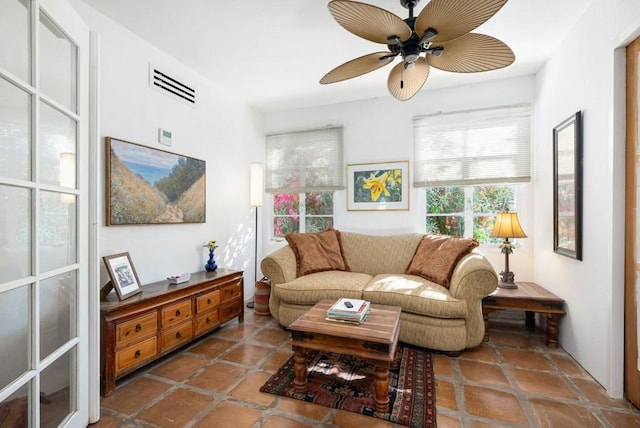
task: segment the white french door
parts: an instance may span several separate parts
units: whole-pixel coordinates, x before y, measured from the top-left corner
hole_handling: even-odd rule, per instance
[[[85,427],[88,420],[88,229],[88,122],[89,30],[66,0],[0,0],[0,419],[0,426],[56,427],[60,426]]]

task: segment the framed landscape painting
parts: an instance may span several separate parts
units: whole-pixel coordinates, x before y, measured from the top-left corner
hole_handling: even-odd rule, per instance
[[[106,202],[106,226],[117,225],[152,224],[201,223],[206,222],[206,165],[204,161],[113,138],[107,137],[105,141],[106,157],[106,180],[105,184]]]
[[[409,210],[409,161],[394,161],[393,162],[354,164],[347,165],[347,210],[352,211],[361,210],[365,211],[386,210]]]

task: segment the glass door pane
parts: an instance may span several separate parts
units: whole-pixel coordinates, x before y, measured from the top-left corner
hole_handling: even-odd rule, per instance
[[[0,344],[0,362],[0,391],[6,387],[30,368],[29,359],[29,340],[30,336],[29,327],[30,313],[29,284],[21,287],[0,293]]]
[[[29,10],[31,2],[22,0],[0,0],[0,40],[0,67],[4,68],[17,77],[28,83],[31,83],[30,72],[30,12]]]
[[[31,118],[30,95],[8,81],[0,78],[0,176],[26,180],[30,180],[31,170],[30,158],[31,154]]]
[[[71,111],[76,113],[77,52],[77,48],[59,27],[47,16],[40,12],[40,62],[39,66],[40,74],[40,86],[43,93]]]

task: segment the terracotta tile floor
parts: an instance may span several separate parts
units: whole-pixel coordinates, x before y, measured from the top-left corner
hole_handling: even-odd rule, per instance
[[[245,310],[245,323],[233,322],[120,381],[114,393],[101,401],[101,420],[91,427],[318,427],[390,427],[395,425],[380,420],[261,393],[258,389],[290,355],[289,336],[271,317],[254,315],[253,311]],[[614,400],[562,349],[550,349],[545,346],[543,331],[528,332],[524,326],[524,316],[505,311],[498,314],[501,318],[491,320],[490,340],[475,349],[466,351],[457,358],[435,353],[437,421],[439,427],[616,427],[640,427],[640,411],[625,400]]]

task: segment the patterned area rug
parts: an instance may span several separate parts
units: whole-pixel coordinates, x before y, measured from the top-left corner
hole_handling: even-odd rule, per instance
[[[375,369],[373,365],[356,357],[315,351],[308,351],[308,393],[297,395],[294,391],[294,360],[293,356],[261,387],[260,391],[277,395],[293,398],[328,407],[344,410],[382,419],[410,427],[435,427],[435,385],[432,354],[426,350],[399,343],[397,354],[397,366],[390,369],[389,413],[375,413],[374,396],[374,377]]]

